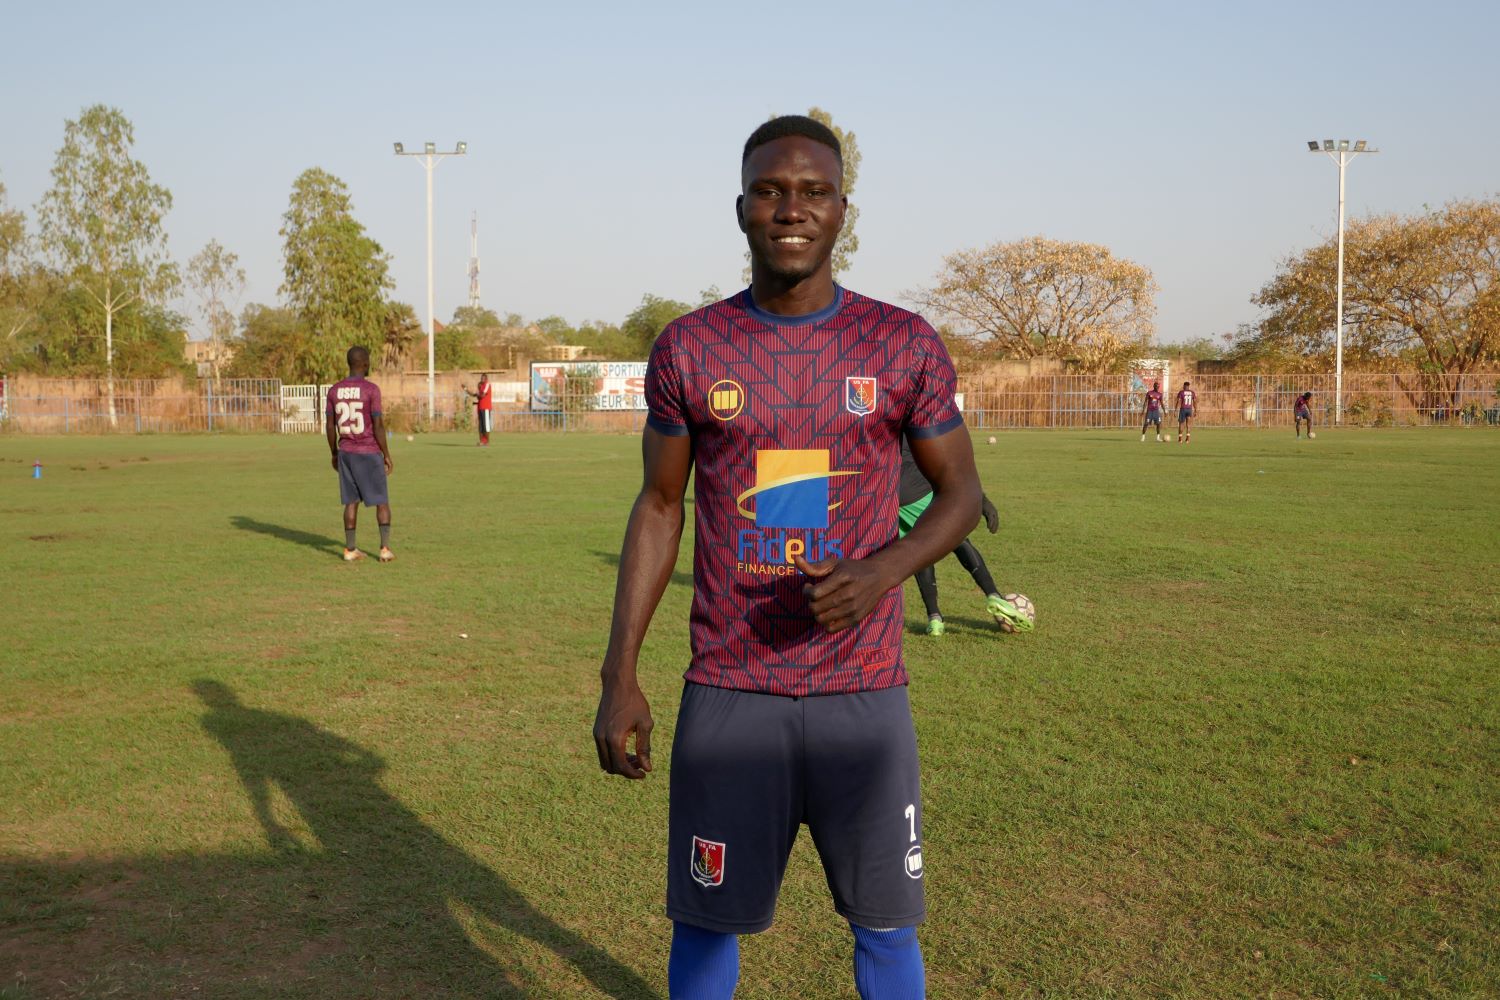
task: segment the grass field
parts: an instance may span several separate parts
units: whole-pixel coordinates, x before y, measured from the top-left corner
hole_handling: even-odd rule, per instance
[[[668,923],[662,913],[668,750],[687,644],[689,541],[646,644],[642,678],[657,715],[657,774],[640,785],[602,776],[589,738],[623,520],[639,478],[638,442],[631,437],[502,436],[486,451],[455,435],[394,443],[395,564],[343,564],[335,482],[321,438],[206,437],[0,438],[0,998],[664,997]],[[1485,432],[1325,432],[1313,443],[1270,432],[1203,430],[1190,448],[1141,444],[1128,432],[1009,433],[977,448],[982,475],[1005,520],[1000,535],[975,534],[1003,588],[1027,592],[1040,609],[1034,635],[1000,637],[954,559],[939,567],[949,635],[917,635],[922,606],[909,583],[907,659],[923,760],[929,920],[922,932],[933,998],[1500,996],[1500,436]],[[832,911],[808,837],[796,849],[774,930],[745,941],[740,998],[852,997],[851,939]],[[364,511],[361,544],[373,552],[373,511]]]

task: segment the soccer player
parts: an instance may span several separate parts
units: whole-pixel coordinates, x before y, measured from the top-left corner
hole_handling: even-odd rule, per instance
[[[691,471],[695,485],[694,594],[690,622],[692,653],[678,715],[669,788],[667,912],[674,923],[668,975],[672,999],[729,1000],[739,976],[738,937],[770,926],[782,875],[800,824],[810,827],[836,906],[854,932],[854,981],[865,1000],[907,1000],[924,996],[924,974],[915,928],[925,918],[918,763],[901,652],[903,580],[953,550],[977,523],[981,496],[969,436],[954,403],[955,371],[940,338],[920,316],[840,287],[833,280],[831,254],[845,217],[840,144],[831,130],[809,118],[789,115],[760,125],[745,143],[736,211],[751,252],[751,288],[673,321],[653,345],[646,380],[649,417],[643,436],[644,481],[626,527],[594,736],[601,769],[636,780],[651,772],[652,713],[636,678],[643,635],[672,574],[685,517],[684,491]],[[925,515],[906,537],[893,540],[902,433],[934,491]]]
[[[472,391],[465,385],[461,386],[466,395],[474,399],[476,406],[476,426],[478,430],[480,446],[488,446],[492,424],[492,393],[487,374],[482,372],[476,390]]]
[[[339,477],[346,543],[343,554],[344,561],[352,562],[365,557],[355,544],[359,503],[375,507],[380,536],[379,561],[390,562],[395,558],[389,546],[391,521],[387,477],[393,471],[382,414],[380,389],[368,379],[369,355],[366,348],[354,345],[346,354],[350,375],[328,389],[326,412],[327,439],[332,455],[332,464]]]
[[[952,553],[970,574],[986,598],[986,609],[998,622],[1008,621],[1019,631],[1030,631],[1035,624],[1000,595],[982,555],[966,537]],[[899,484],[898,535],[903,538],[913,528],[932,500],[933,489],[916,462],[907,439],[902,438],[902,463]],[[919,569],[915,576],[928,618],[926,633],[934,637],[945,634],[945,625],[938,602],[935,564]],[[981,510],[989,532],[995,534],[999,526],[999,513],[987,496],[981,494]]]
[[[1147,427],[1154,424],[1156,432],[1156,441],[1164,443],[1161,434],[1162,411],[1164,403],[1159,381],[1153,381],[1151,389],[1146,393],[1144,405],[1141,441],[1145,442]]]
[[[1176,396],[1178,411],[1178,430],[1177,443],[1191,442],[1191,423],[1195,410],[1196,392],[1190,388],[1190,381],[1184,381],[1181,388]]]
[[[1300,439],[1301,435],[1302,425],[1305,421],[1309,438],[1312,437],[1311,411],[1310,407],[1311,391],[1306,391],[1296,399],[1294,406],[1294,426],[1295,436]]]

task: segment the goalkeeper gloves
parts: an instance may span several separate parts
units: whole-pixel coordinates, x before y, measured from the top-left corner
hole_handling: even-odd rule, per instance
[[[982,512],[989,532],[993,534],[998,532],[999,525],[999,515],[997,510],[988,497],[982,494]]]

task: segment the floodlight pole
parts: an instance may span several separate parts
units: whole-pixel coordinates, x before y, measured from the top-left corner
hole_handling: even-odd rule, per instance
[[[1333,140],[1325,140],[1320,149],[1315,141],[1308,141],[1309,151],[1326,153],[1338,166],[1338,218],[1336,297],[1336,346],[1335,425],[1341,425],[1343,410],[1342,375],[1343,333],[1345,210],[1345,174],[1347,166],[1356,156],[1366,152],[1375,154],[1378,150],[1365,148],[1366,140],[1359,140],[1351,151],[1349,139],[1338,140],[1336,147]]]
[[[435,379],[434,264],[433,215],[433,172],[437,164],[447,157],[466,155],[467,144],[460,141],[452,151],[436,152],[435,142],[424,142],[424,152],[406,152],[402,143],[394,143],[395,155],[420,157],[426,170],[426,239],[427,291],[427,387],[429,424],[435,423]]]

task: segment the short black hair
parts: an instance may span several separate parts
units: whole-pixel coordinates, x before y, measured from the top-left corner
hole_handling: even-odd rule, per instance
[[[357,366],[369,367],[369,352],[365,347],[356,345],[349,348],[346,354],[346,360],[348,365],[351,369]]]
[[[826,146],[834,152],[842,171],[843,164],[841,144],[836,134],[826,125],[810,117],[801,115],[787,115],[774,118],[760,125],[746,141],[742,156],[742,166],[747,162],[750,155],[759,146],[782,138],[798,136],[810,139]]]

